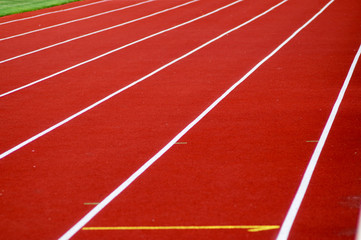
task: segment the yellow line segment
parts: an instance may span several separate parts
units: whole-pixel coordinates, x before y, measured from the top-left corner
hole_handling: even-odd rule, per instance
[[[268,230],[278,229],[281,227],[278,225],[228,225],[224,225],[220,226],[129,226],[107,227],[85,227],[81,229],[84,230],[210,230],[235,229],[246,229],[250,232],[256,232]]]
[[[95,203],[84,203],[84,205],[98,205],[100,203],[97,202],[93,202]]]

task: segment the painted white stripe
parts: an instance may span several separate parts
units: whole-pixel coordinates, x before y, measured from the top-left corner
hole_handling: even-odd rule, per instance
[[[312,18],[296,31],[280,45],[267,56],[256,65],[245,75],[238,81],[233,85],[214,102],[195,119],[155,155],[150,159],[140,168],[134,173],[124,182],[86,215],[60,238],[60,240],[65,240],[69,239],[79,231],[83,227],[106,206],[132,183],[144,172],[156,161],[166,152],[179,140],[194,126],[226,97],[239,85],[244,81],[255,71],[264,63],[281,49],[285,45],[291,40],[303,29],[313,21],[323,10],[319,12]]]
[[[118,48],[112,50],[98,56],[82,62],[62,70],[43,78],[30,83],[2,94],[1,93],[0,98],[8,95],[18,91],[24,89],[41,82],[68,71],[88,63],[96,60],[113,53],[125,48],[146,40],[156,36],[167,32],[183,26],[191,23],[208,16],[218,12],[224,9],[234,5],[244,0],[238,0],[234,2],[232,2],[232,3],[217,9],[201,16],[180,24],[167,29],[161,31],[143,38],[122,46]]]
[[[7,156],[23,147],[41,137],[61,126],[75,118],[92,109],[104,102],[124,91],[128,89],[150,77],[179,61],[188,56],[210,44],[215,41],[236,30],[240,28],[262,16],[266,14],[287,1],[289,0],[285,0],[280,3],[269,9],[261,14],[242,24],[230,30],[207,42],[189,52],[157,69],[143,77],[130,84],[125,87],[120,89],[95,103],[80,111],[60,122],[32,137],[12,148],[1,154],[0,155],[0,159],[1,159]]]
[[[360,210],[359,215],[357,227],[356,233],[355,240],[361,240],[361,212]],[[360,208],[361,210],[361,205]]]
[[[303,177],[296,194],[289,209],[285,219],[278,235],[277,240],[284,240],[288,239],[289,234],[296,216],[299,210],[301,204],[310,182],[312,176],[320,155],[329,133],[335,118],[340,105],[351,78],[356,65],[361,53],[361,44],[359,49],[355,56],[346,78],[342,87],[340,91],[337,99],[333,107],[329,117],[324,128],[318,143],[310,160]]]
[[[49,12],[36,15],[28,17],[12,20],[4,22],[1,22],[0,25],[3,25],[16,22],[22,21],[30,19],[37,18],[43,16],[57,13],[61,12],[65,12],[68,11],[85,7],[101,3],[109,1],[112,1],[110,0],[103,0],[101,1],[95,2],[79,6],[65,9]]]
[[[113,29],[129,24],[148,18],[167,12],[193,3],[198,1],[200,0],[193,0],[179,5],[150,14],[145,16],[116,25],[102,29],[86,34],[56,43],[42,48],[38,49],[22,54],[0,61],[0,64],[26,56],[35,53],[61,45],[66,43],[93,35]]]
[[[148,0],[135,4],[123,7],[108,11],[100,13],[94,15],[90,15],[90,16],[77,19],[50,26],[22,33],[3,38],[0,39],[0,41],[2,41],[15,38],[18,37],[27,35],[33,33],[39,32],[41,31],[50,29],[65,25],[76,22],[89,19],[114,12],[123,10],[137,6],[147,3],[155,1],[156,0]]]

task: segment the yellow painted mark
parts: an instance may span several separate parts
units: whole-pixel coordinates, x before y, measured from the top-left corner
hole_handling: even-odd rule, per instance
[[[281,227],[277,225],[268,225],[270,226],[264,225],[266,226],[253,226],[253,228],[249,228],[248,231],[251,232],[255,232],[264,231],[278,229]]]
[[[183,145],[188,143],[186,142],[177,142],[174,144],[178,144],[181,145],[182,144]]]
[[[241,229],[245,229],[249,231],[247,232],[256,232],[277,229],[281,226],[275,225],[223,225],[221,226],[130,226],[108,227],[85,227],[81,229],[84,230],[222,230]]]
[[[98,205],[100,203],[95,203],[97,202],[93,203],[84,203],[84,205]]]
[[[310,141],[305,141],[308,142],[318,142],[318,140],[308,140]]]

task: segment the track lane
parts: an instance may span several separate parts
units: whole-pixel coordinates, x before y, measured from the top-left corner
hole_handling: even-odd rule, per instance
[[[284,221],[280,230],[280,232],[277,238],[279,240],[287,239],[295,218],[297,215],[309,185],[311,179],[318,162],[321,153],[327,140],[329,133],[332,127],[333,123],[338,111],[344,97],[345,91],[347,90],[350,80],[351,79],[358,60],[361,54],[361,44],[360,47],[356,54],[343,85],[340,91],[330,114],[320,137],[316,146],[316,147],[308,164],[301,182]]]
[[[82,199],[89,198],[88,194],[94,190],[93,186],[87,190],[82,187],[80,188],[71,185],[81,179],[85,179],[88,173],[84,175],[74,169],[79,169],[88,168],[91,161],[86,163],[80,160],[84,156],[75,152],[71,153],[67,152],[71,155],[64,156],[64,159],[57,163],[52,160],[43,162],[42,157],[34,156],[24,156],[20,157],[16,156],[7,159],[8,166],[5,162],[0,162],[2,169],[12,169],[6,177],[1,180],[4,184],[5,193],[4,194],[3,203],[8,206],[7,210],[12,214],[8,215],[4,210],[2,214],[8,216],[13,215],[9,218],[3,218],[1,225],[6,225],[7,227],[1,234],[9,239],[35,235],[39,238],[46,238],[51,236],[55,231],[59,231],[59,236],[66,223],[72,222],[73,217],[68,218],[61,213],[61,209],[66,199],[74,194],[80,193],[85,195],[77,199]],[[126,138],[123,143],[118,142],[113,147],[119,146],[129,154],[127,158],[131,159],[134,154],[139,154],[143,155],[142,159],[156,148],[153,146],[159,146],[164,143],[164,139],[158,139],[162,142],[151,141],[156,145],[149,146],[148,141],[143,139],[140,143],[138,134],[133,140]],[[146,132],[151,129],[157,129],[160,125],[159,121],[154,122],[149,125],[144,125],[144,122],[152,121],[155,117],[157,120],[159,116],[152,116],[146,120],[147,117],[139,119],[136,115],[123,118],[123,115],[118,115],[121,119],[133,123],[135,121],[130,121],[133,117],[138,118],[140,122],[127,130],[126,135],[132,137],[134,132]],[[129,170],[131,171],[140,165],[137,160],[117,168],[114,172],[109,172],[107,168],[116,162],[106,164],[104,169],[107,173],[109,180],[111,175],[115,177],[121,175],[126,176]],[[80,148],[79,142],[73,145],[70,140],[74,138],[67,139],[60,137],[63,146]],[[39,151],[38,147],[25,152],[37,154],[42,152],[46,149],[50,150],[51,148],[46,147]],[[96,158],[100,157],[100,152],[94,154],[89,151],[85,156],[86,159],[95,157]],[[164,127],[163,130],[172,131],[173,124],[165,122],[163,118]],[[101,151],[109,147],[108,143],[100,147],[97,139],[94,147]],[[146,136],[147,140],[153,139],[160,133],[155,131]],[[104,129],[113,131],[120,128],[118,126],[110,127],[110,125]],[[92,176],[102,167],[96,166],[97,167],[90,171]],[[119,154],[112,152],[107,158],[111,159]],[[145,144],[141,152],[138,150],[139,144]],[[86,209],[79,209],[77,204],[74,209],[69,211],[77,210],[86,211]],[[103,131],[99,129],[93,132],[97,135]],[[101,135],[99,140],[104,137],[109,140],[109,136]],[[112,139],[117,141],[120,138],[114,135]],[[53,152],[53,157],[47,156],[55,159],[58,154]],[[59,199],[49,201],[49,197]],[[74,159],[74,155],[80,157],[78,160]],[[134,108],[128,108],[124,106],[126,111]],[[105,187],[102,183],[99,190]],[[79,135],[71,131],[71,135]],[[62,193],[54,193],[61,189]],[[30,158],[35,157],[34,163]],[[110,182],[111,188],[115,185]],[[67,203],[74,204],[73,200]],[[103,196],[96,194],[97,198]],[[124,134],[123,129],[119,133]],[[45,213],[42,209],[48,209]],[[140,103],[145,104],[143,99]],[[76,123],[75,129],[79,128]],[[44,179],[48,179],[45,184]],[[137,129],[137,126],[143,129]],[[16,223],[16,226],[10,223]],[[166,116],[170,116],[165,112]],[[78,203],[82,206],[82,202]],[[12,230],[15,226],[16,230]],[[69,162],[65,161],[68,158]]]
[[[303,217],[302,221],[298,221],[298,214],[296,217],[296,222],[303,222],[297,226],[296,223],[296,229],[303,229],[302,232],[296,230],[296,234],[292,234],[293,230],[291,228],[291,238],[300,239],[302,238],[307,239],[311,239],[316,235],[318,239],[336,239],[341,238],[350,239],[354,239],[357,215],[357,211],[348,210],[344,207],[336,206],[335,200],[340,198],[343,193],[351,191],[356,188],[354,175],[359,173],[356,169],[352,170],[346,166],[344,172],[335,186],[328,189],[332,181],[322,183],[319,179],[326,179],[323,173],[323,169],[335,169],[335,167],[342,158],[337,158],[332,161],[327,166],[319,167],[316,160],[316,169],[313,177],[311,178],[310,187],[318,189],[318,195],[313,191],[312,197],[308,197],[308,205],[312,201],[313,206],[312,210],[308,206],[306,215],[302,214],[303,202],[300,210]],[[355,41],[361,43],[361,35],[357,28],[357,24],[360,20],[359,12],[361,6],[356,4],[356,2],[351,1],[346,3],[336,2],[335,6],[330,9],[330,14],[326,15],[320,24],[327,25],[332,25],[335,30],[339,32],[339,36],[335,37],[334,41],[338,47],[330,48],[326,48],[326,43],[324,45],[332,60],[338,62],[339,68],[348,69],[350,68],[351,63],[345,60],[347,46],[353,50],[355,56],[358,46],[354,44]],[[332,152],[337,156],[348,155],[349,148],[345,146],[343,150],[337,147]],[[352,134],[349,130],[347,134],[338,134],[339,138],[357,136],[357,131]],[[318,208],[321,213],[316,216],[310,212]],[[330,149],[328,138],[325,145],[324,149]],[[330,40],[324,37],[321,41],[329,44]],[[349,181],[351,185],[343,185],[341,188],[340,184]],[[322,161],[322,156],[326,150],[322,150],[319,162]],[[351,149],[355,143],[348,141]],[[326,30],[320,29],[322,36]],[[346,79],[346,72],[343,76],[338,77]],[[316,178],[318,182],[314,183],[312,178]],[[315,206],[321,206],[321,202],[325,204],[321,208]],[[348,114],[356,114],[352,112],[348,111]],[[334,131],[332,126],[330,134]],[[319,62],[325,54],[320,57]],[[352,220],[352,213],[355,218]],[[305,228],[308,228],[307,235]],[[356,70],[361,68],[356,66]],[[342,102],[340,112],[342,112]],[[331,149],[335,147],[331,144]],[[308,190],[307,190],[306,195],[307,200]],[[350,226],[346,230],[345,226]],[[313,236],[309,235],[312,231]],[[337,121],[338,115],[335,116]],[[305,222],[309,220],[309,224]],[[358,121],[354,118],[353,121]],[[349,90],[354,92],[356,90]],[[327,201],[331,201],[327,204]]]
[[[214,114],[214,118],[208,117],[208,123],[202,123],[196,133],[191,134],[181,141],[189,143],[185,146],[176,146],[157,164],[132,187],[107,208],[90,226],[111,226],[178,225],[195,224],[204,225],[210,215],[214,215],[210,224],[215,225],[214,221],[228,219],[230,212],[243,213],[233,217],[249,220],[260,220],[269,224],[271,220],[281,222],[292,197],[291,188],[295,191],[314,146],[305,140],[319,135],[348,69],[344,67],[351,62],[360,40],[355,24],[351,25],[344,19],[334,18],[343,6],[338,5],[328,17],[340,21],[332,27],[324,28],[326,22],[329,27],[330,20],[320,23],[290,47],[275,61],[267,68],[267,73],[255,74],[261,76],[249,82],[233,101]],[[174,239],[175,233],[179,238],[214,239],[233,239],[242,235],[238,232],[232,233],[206,231],[201,233],[193,231],[156,231],[150,232],[138,231],[86,231],[79,234],[77,239],[89,239],[103,237]],[[319,221],[312,219],[316,210],[313,206],[305,216],[309,216],[313,226],[326,227],[317,231],[304,230],[310,234],[307,239],[337,239],[341,236],[345,238],[351,232],[347,230],[340,233],[326,233],[330,219],[322,214]],[[332,223],[332,226],[356,226],[358,210],[354,208],[350,218],[335,219],[340,225]],[[358,184],[357,176],[350,165],[347,174],[352,172],[353,179],[352,186],[353,194],[357,194]],[[251,119],[252,127],[248,118],[251,100],[257,108],[254,112],[256,117]],[[273,239],[276,235],[248,235],[251,239]],[[329,53],[331,49],[343,53],[342,57],[338,54],[342,61],[334,61],[335,55]],[[232,199],[223,198],[233,196],[235,188],[245,193]],[[297,232],[291,239],[305,239],[303,232]],[[281,61],[287,76],[280,77],[279,67]],[[345,182],[333,183],[339,187],[338,193],[343,192]],[[337,151],[341,161],[345,149],[340,146]],[[326,205],[325,213],[330,214],[326,199],[320,199]],[[264,83],[266,79],[268,89],[270,93],[264,93]],[[357,112],[357,100],[353,100],[353,110]],[[299,54],[296,60],[290,61],[295,52]],[[229,209],[235,202],[240,209]],[[243,136],[234,136],[235,128]],[[301,71],[307,66],[311,71],[307,73]],[[359,88],[355,88],[353,93],[359,96]],[[349,136],[359,137],[359,134],[350,132]],[[299,227],[309,226],[310,222],[306,222]],[[315,193],[322,192],[322,185]],[[289,101],[295,108],[289,109]],[[356,124],[349,130],[358,129]],[[346,150],[351,157],[354,152]],[[248,143],[243,142],[246,134]],[[229,181],[222,182],[221,176]],[[275,109],[281,115],[274,115]],[[357,148],[357,141],[351,144]],[[248,157],[248,152],[252,152],[252,157]],[[357,157],[352,163],[357,165]],[[292,69],[297,65],[301,69]],[[348,118],[352,123],[356,119]],[[255,143],[258,149],[254,153]],[[243,177],[239,183],[239,174]],[[329,67],[334,67],[330,74]],[[219,163],[225,164],[220,169]],[[259,140],[252,144],[254,138]],[[349,36],[347,40],[341,36]],[[306,56],[314,56],[312,60]],[[335,145],[340,143],[335,139]],[[284,145],[288,147],[285,153]],[[330,166],[331,171],[336,166]],[[353,206],[359,206],[357,201]],[[248,122],[245,126],[241,122]],[[235,125],[243,128],[231,127]],[[231,119],[225,119],[225,115]],[[351,143],[350,139],[345,142]]]
[[[231,1],[217,1],[210,4],[203,5],[203,4],[195,6],[194,9],[201,8],[206,12],[202,15],[196,10],[188,10],[194,8],[190,6],[185,6],[174,11],[184,11],[182,15],[176,15],[172,12],[167,12],[148,19],[105,32],[75,41],[50,50],[50,52],[46,51],[25,59],[19,59],[19,61],[5,63],[0,65],[1,71],[5,73],[7,77],[12,80],[2,85],[3,93],[31,82],[46,78],[50,75],[63,71],[65,69],[71,69],[76,65],[85,63],[93,58],[97,58],[104,54],[108,54],[112,51],[119,51],[121,47],[130,44],[134,44],[135,41],[142,41],[148,38],[162,34],[193,22],[200,18],[208,17],[208,14],[213,14],[223,10],[221,9],[233,2]],[[31,68],[25,68],[21,66],[28,66],[28,64],[38,64],[37,68],[43,68],[42,72],[35,71]],[[45,55],[48,60],[50,54],[55,54],[55,56],[49,60],[43,61]],[[99,45],[92,44],[99,41],[103,43]],[[23,77],[24,75],[29,76],[29,79]],[[34,58],[38,61],[35,63]],[[20,68],[24,71],[19,71]]]
[[[169,2],[163,1],[154,1],[148,3],[105,15],[77,22],[35,33],[12,39],[2,41],[0,46],[2,60],[12,57],[59,42],[102,29],[143,16],[163,8],[163,6],[171,6],[173,1]],[[116,1],[117,5],[112,7],[111,9],[126,7],[138,3],[134,1],[130,2]],[[75,14],[72,19],[80,17],[79,13]],[[54,16],[50,16],[42,21],[47,21]],[[99,6],[98,12],[103,10]],[[82,14],[86,14],[86,8],[84,11]]]
[[[37,177],[47,179],[51,176],[51,181],[47,182],[48,186],[44,186],[41,182],[33,182],[35,176],[30,176],[31,182],[25,182],[30,179],[22,179],[24,185],[20,184],[17,190],[21,190],[23,186],[29,184],[36,183],[34,189],[46,194],[39,195],[37,200],[45,201],[48,196],[57,196],[62,198],[59,203],[51,202],[45,202],[50,209],[55,206],[59,207],[64,204],[64,201],[68,201],[67,197],[71,198],[76,196],[77,199],[91,198],[98,199],[102,197],[95,192],[101,191],[105,188],[111,188],[119,183],[121,177],[113,180],[111,176],[127,175],[125,172],[130,172],[132,167],[130,165],[134,164],[133,169],[140,162],[128,162],[125,170],[124,165],[116,167],[118,169],[113,169],[117,165],[111,164],[117,162],[115,158],[119,158],[119,152],[115,152],[111,153],[106,150],[109,146],[109,131],[112,133],[113,147],[120,146],[124,146],[123,150],[131,150],[123,154],[129,154],[127,159],[132,159],[136,158],[143,159],[142,154],[147,155],[151,152],[156,150],[155,146],[160,146],[165,140],[159,139],[159,136],[172,136],[172,132],[184,123],[184,117],[188,119],[191,114],[180,111],[175,112],[179,115],[169,116],[169,112],[174,109],[174,105],[175,101],[179,107],[175,109],[181,109],[190,107],[199,108],[199,106],[194,106],[194,100],[190,96],[191,91],[184,89],[180,93],[187,97],[188,102],[184,102],[186,98],[182,98],[178,95],[173,94],[175,89],[179,89],[178,87],[174,88],[174,84],[177,82],[183,88],[185,83],[176,78],[169,78],[176,81],[167,83],[169,77],[167,72],[162,82],[165,80],[169,87],[168,91],[164,92],[164,86],[159,89],[159,82],[144,84],[159,90],[149,92],[149,87],[143,88],[131,97],[136,101],[130,103],[129,99],[130,95],[124,96],[106,107],[103,113],[116,112],[115,117],[119,120],[111,119],[105,114],[103,118],[105,128],[99,127],[104,124],[96,124],[87,117],[86,122],[93,128],[85,130],[81,126],[84,124],[74,123],[71,124],[71,129],[67,128],[68,133],[54,133],[33,145],[34,149],[28,148],[23,150],[20,158],[29,160],[25,163],[30,167],[17,165],[20,155],[15,154],[7,159],[15,170],[9,177],[9,183],[14,175],[20,174],[31,175],[32,167],[36,166],[34,171],[39,171],[41,176]],[[190,72],[189,79],[200,80],[200,85],[193,82],[201,92],[205,89],[204,83],[199,72],[198,66],[193,66],[194,70]],[[106,180],[101,184],[97,183],[85,185],[76,181],[83,179],[91,175],[96,175]],[[216,83],[219,87],[219,79],[216,78],[218,69],[213,69],[215,74],[207,73],[216,77],[207,83],[210,92]],[[136,128],[125,128],[127,132],[117,132],[125,130],[119,130],[119,122],[132,125]],[[61,141],[62,149],[55,150],[54,145],[53,136]],[[58,159],[56,164],[57,169],[48,168],[55,163],[47,160],[50,159]],[[268,30],[271,35],[276,28],[271,28],[267,25],[262,27]],[[83,139],[81,142],[74,138],[81,137],[84,133],[89,140]],[[72,148],[72,143],[75,143],[76,148],[74,152],[68,151],[68,147]],[[152,130],[163,125],[162,133]],[[134,136],[134,133],[142,133],[142,138],[140,142],[138,136]],[[209,58],[209,54],[205,53],[201,59],[205,60]],[[132,140],[128,138],[124,140],[121,136],[124,134],[134,139]],[[61,176],[65,177],[61,182],[57,182],[54,178],[61,178]],[[99,118],[97,111],[93,111],[93,117]],[[108,160],[107,166],[102,165],[104,158]],[[149,105],[155,107],[144,112],[140,110],[146,110]],[[187,61],[187,66],[192,66],[193,61]],[[130,114],[124,115],[119,115],[124,110]],[[68,202],[70,208],[76,200]],[[66,221],[58,219],[64,218],[57,216],[57,222]],[[155,109],[160,115],[153,115]],[[33,196],[32,189],[28,189],[31,196]],[[164,99],[169,99],[174,99],[164,103]],[[84,170],[81,173],[76,170],[80,168]],[[77,184],[69,189],[69,184]],[[77,206],[73,206],[75,211],[79,210]],[[224,54],[223,50],[218,52],[218,54]],[[120,106],[118,100],[125,104]],[[151,105],[150,100],[157,104]],[[284,22],[284,19],[278,19],[278,21]],[[158,93],[166,94],[166,96],[156,94]],[[183,115],[183,120],[177,118]],[[149,146],[150,140],[154,146]],[[56,151],[50,153],[50,148]],[[63,156],[59,159],[59,152]],[[221,67],[222,64],[213,66]],[[137,114],[138,108],[141,115]],[[255,49],[246,47],[243,49]],[[81,206],[81,200],[77,201]],[[199,99],[204,102],[205,98]],[[34,200],[28,199],[30,203]],[[86,174],[85,172],[86,167],[88,169]],[[218,92],[219,89],[212,90]],[[104,186],[109,183],[109,187]],[[215,53],[214,57],[219,56]],[[86,147],[87,151],[81,146]],[[146,127],[144,122],[148,123]],[[90,162],[95,165],[89,165]],[[102,173],[106,175],[101,177]],[[83,208],[81,211],[86,212]],[[37,212],[42,215],[41,211]],[[240,46],[237,42],[236,46]],[[200,95],[195,92],[193,94]],[[174,128],[174,124],[178,126]],[[138,126],[142,126],[139,130]],[[143,133],[147,133],[145,137]],[[123,145],[119,140],[123,141]],[[103,155],[104,151],[107,155]],[[126,159],[125,155],[121,155]],[[108,168],[112,165],[112,169]],[[61,190],[61,194],[57,191]],[[123,171],[124,174],[119,174]],[[52,218],[53,222],[56,219]],[[270,45],[275,44],[276,41]],[[171,132],[165,133],[169,130]],[[52,188],[56,186],[57,189]],[[241,37],[236,39],[242,39]]]
[[[360,180],[361,172],[359,167],[360,159],[359,153],[361,144],[360,137],[361,136],[360,99],[361,86],[359,80],[361,76],[360,60],[352,78],[330,132],[311,181],[290,234],[290,239],[314,239],[315,235],[319,239],[355,239],[361,199],[360,192]]]
[[[2,100],[2,124],[1,135],[5,136],[2,142],[1,149],[4,150],[19,143],[18,139],[26,139],[26,136],[32,136],[76,112],[86,107],[111,93],[144,76],[159,67],[189,51],[225,30],[231,25],[234,25],[232,16],[228,19],[213,25],[207,34],[193,30],[194,27],[198,29],[207,29],[207,23],[211,19],[205,19],[194,26],[188,27],[181,31],[166,35],[161,38],[157,38],[144,42],[135,48],[132,48],[118,54],[113,55],[91,64],[65,74],[56,79],[25,90],[21,93],[8,96]],[[248,15],[260,13],[266,9],[262,6],[255,9],[255,12],[245,9],[241,5],[235,9],[244,13],[244,21],[248,20]],[[96,70],[99,64],[104,67],[100,70]],[[38,114],[45,111],[48,114]],[[231,10],[225,14],[230,13],[235,10]],[[139,65],[144,66],[139,70]],[[213,21],[219,17],[215,16]],[[118,68],[118,72],[113,70]],[[18,131],[13,131],[13,129],[18,129]],[[188,40],[193,39],[192,43]],[[182,48],[178,47],[182,44]],[[262,50],[259,54],[263,54]]]
[[[106,28],[95,31],[82,35],[72,38],[68,39],[37,49],[11,57],[6,59],[0,60],[0,64],[14,60],[26,56],[39,52],[55,47],[77,40],[106,31],[119,27],[139,21],[158,15],[168,11],[170,11],[193,3],[198,1],[200,0],[193,0],[191,1],[177,5],[173,7],[167,8],[138,18]]]

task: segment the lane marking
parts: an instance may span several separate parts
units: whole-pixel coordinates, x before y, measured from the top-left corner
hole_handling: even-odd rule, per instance
[[[84,205],[98,205],[100,203],[84,203]]]
[[[225,97],[228,93],[226,92],[213,104],[208,108],[196,119],[190,124],[179,134],[151,159],[139,169],[129,178],[114,191],[95,207],[77,223],[72,227],[61,237],[58,239],[69,239],[76,233],[110,202],[128,186],[154,162],[162,155],[201,119]],[[251,22],[273,10],[287,1],[285,0],[259,15],[244,23],[224,33],[182,56],[165,65],[133,83],[113,93],[84,109],[47,129],[5,152],[0,155],[0,159],[1,159],[23,147],[59,127],[84,113],[109,99],[123,91],[131,87],[184,58],[210,44],[211,43]],[[261,64],[255,66],[243,80],[241,79],[238,84],[234,85],[233,89],[238,85],[262,64],[267,59],[265,59],[259,63]],[[227,91],[229,92],[233,91],[232,87]]]
[[[357,223],[356,232],[355,240],[361,240],[361,212],[360,210],[358,219]],[[361,210],[361,205],[360,208]]]
[[[312,176],[320,155],[329,133],[335,118],[342,100],[351,78],[361,53],[361,44],[355,56],[346,78],[335,103],[321,135],[318,143],[310,160],[303,177],[296,194],[285,218],[277,238],[277,240],[284,240],[288,239],[289,234],[296,216],[299,210],[301,204],[306,192]],[[324,9],[328,7],[333,1],[331,1]]]
[[[148,3],[156,0],[147,0],[145,1],[131,5],[130,5],[112,10],[100,13],[77,19],[65,22],[58,24],[53,25],[46,27],[37,29],[19,34],[18,34],[3,38],[0,38],[0,41],[4,41],[10,39],[12,39],[18,37],[27,35],[33,33],[39,32],[41,31],[50,29],[65,25],[72,23],[81,21],[107,14],[123,10]]]
[[[102,0],[100,1],[91,3],[75,7],[65,9],[49,12],[36,15],[28,17],[12,20],[4,22],[1,22],[0,25],[3,25],[11,23],[16,22],[22,21],[39,17],[56,13],[69,11],[72,10],[81,8],[97,4],[109,1],[112,1],[110,0]]]
[[[22,54],[6,59],[0,61],[0,64],[3,63],[7,62],[35,53],[61,45],[67,43],[83,38],[103,32],[123,26],[129,24],[148,18],[176,9],[190,4],[196,2],[200,1],[198,0],[193,0],[176,6],[159,11],[139,18],[135,19],[122,23],[109,27],[92,32],[62,41],[57,43],[40,48],[26,53]]]
[[[152,76],[166,68],[196,52],[208,45],[234,31],[235,31],[253,21],[266,14],[288,1],[289,0],[285,0],[280,3],[274,6],[262,13],[244,23],[243,23],[232,29],[216,37],[196,48],[176,59],[166,64],[143,77],[109,95],[102,99],[87,107],[56,124],[41,132],[30,138],[10,149],[0,154],[0,159],[1,159],[20,149],[25,146],[50,132],[70,121],[92,109],[122,92],[130,88]],[[171,141],[173,146],[180,138],[178,138],[177,141]],[[243,1],[239,0],[236,2]]]
[[[227,230],[244,229],[249,231],[247,232],[257,232],[270,230],[279,229],[280,226],[276,225],[220,225],[216,226],[130,226],[108,227],[86,227],[82,228],[82,230],[87,231],[92,230],[90,231],[95,231],[103,230],[101,231],[116,230],[128,231],[141,230]]]
[[[317,143],[319,141],[317,140],[309,140],[305,142],[312,143]]]
[[[154,156],[150,159],[135,172],[124,182],[95,207],[79,221],[62,236],[60,240],[70,239],[74,235],[88,223],[92,219],[115,198],[121,193],[132,183],[155,162],[166,152],[180,139],[195,125],[202,119],[214,108],[227,96],[239,85],[245,80],[264,63],[275,54],[284,46],[290,41],[301,31],[306,27],[324,11],[334,0],[332,0],[327,4],[309,20],[303,25],[299,28],[289,37],[268,55],[257,64],[245,75],[225,92],[214,102],[206,109],[195,119],[189,124]]]
[[[227,8],[236,4],[243,1],[244,0],[238,0],[234,2],[232,2],[232,3],[217,9],[213,11],[188,21],[182,23],[167,29],[161,31],[156,33],[140,39],[112,50],[105,53],[92,58],[77,64],[62,70],[48,76],[32,82],[23,86],[17,88],[9,91],[0,95],[0,98],[13,93],[31,86],[63,73],[76,68],[83,65],[96,60],[123,49],[154,37],[161,34],[168,32],[175,29],[186,25],[208,16],[216,13]]]
[[[180,145],[184,145],[188,143],[186,142],[176,142],[175,144]]]

